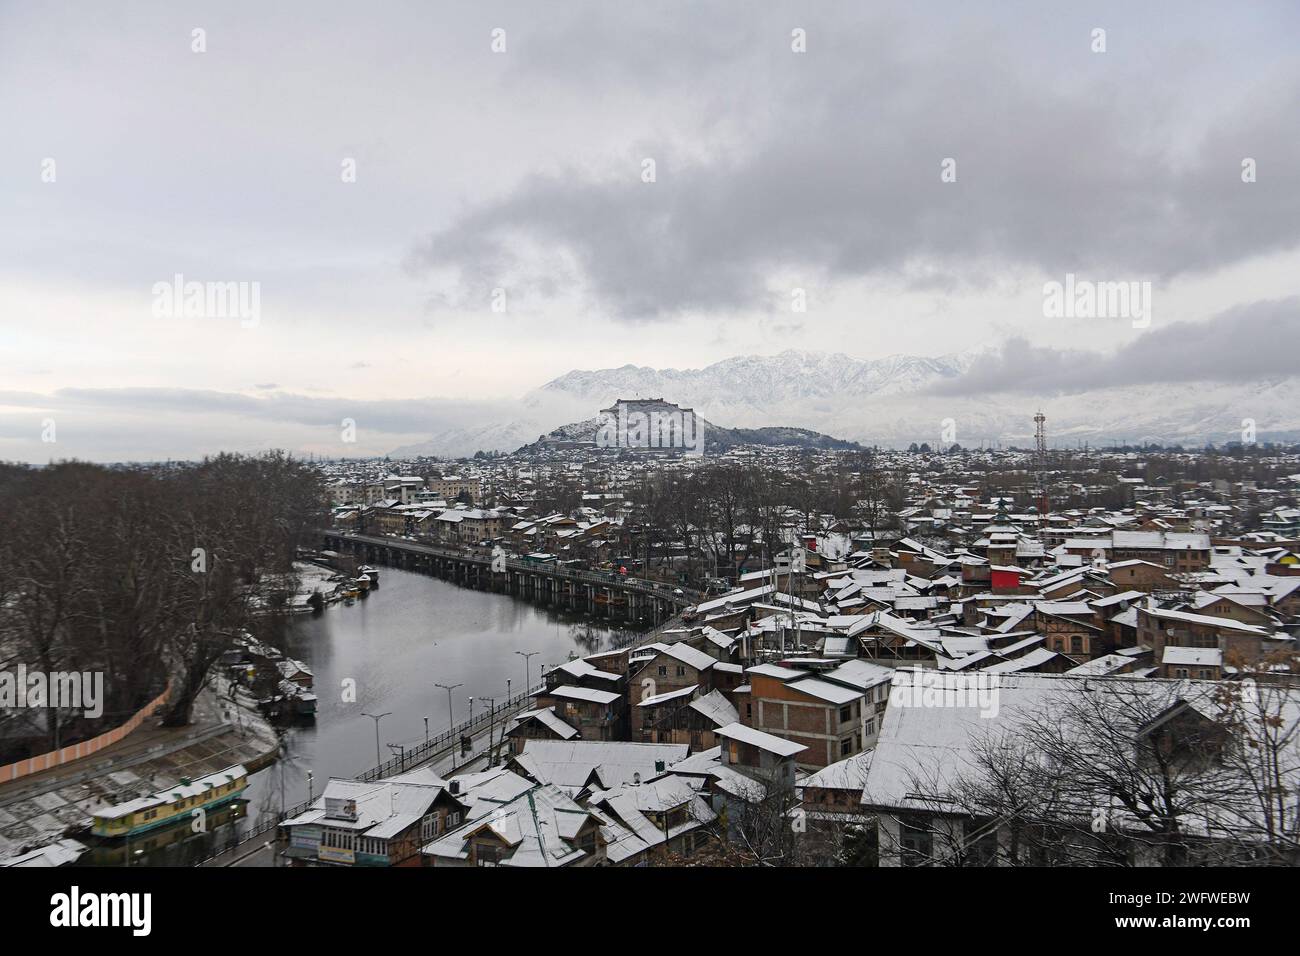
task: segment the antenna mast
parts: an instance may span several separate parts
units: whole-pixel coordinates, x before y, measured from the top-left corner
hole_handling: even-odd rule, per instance
[[[1037,485],[1038,483],[1038,506],[1040,514],[1040,526],[1049,510],[1046,473],[1047,455],[1046,417],[1040,409],[1034,417],[1035,427]]]

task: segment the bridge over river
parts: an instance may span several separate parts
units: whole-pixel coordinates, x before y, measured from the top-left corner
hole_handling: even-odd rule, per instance
[[[366,563],[391,566],[436,575],[467,587],[513,594],[526,599],[565,605],[591,613],[601,612],[630,621],[649,620],[654,627],[703,598],[702,592],[616,573],[573,570],[554,563],[538,563],[508,557],[494,570],[491,550],[479,548],[454,548],[395,537],[334,530],[321,531],[324,548],[353,555]]]

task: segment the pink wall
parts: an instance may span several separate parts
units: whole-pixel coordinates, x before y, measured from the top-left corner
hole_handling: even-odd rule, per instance
[[[61,749],[32,757],[0,767],[0,784],[65,764],[93,754],[120,741],[136,729],[140,724],[168,699],[171,688],[170,683],[166,690],[138,712],[124,724],[98,736]]]

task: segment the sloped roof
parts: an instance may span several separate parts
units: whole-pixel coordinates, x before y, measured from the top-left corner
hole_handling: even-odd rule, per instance
[[[860,793],[865,786],[872,758],[873,751],[867,750],[860,753],[828,765],[805,778],[800,782],[800,786],[827,789],[855,790]]]
[[[807,750],[807,747],[768,733],[749,727],[737,722],[718,729],[714,732],[719,736],[729,739],[733,739],[783,757],[789,757]]]
[[[723,726],[739,720],[739,713],[733,704],[718,690],[714,690],[709,693],[691,702],[688,706],[701,714],[718,726]]]
[[[632,782],[638,777],[645,782],[663,771],[656,769],[656,762],[663,762],[666,768],[688,756],[690,745],[612,741],[550,741],[533,739],[525,741],[524,750],[513,760],[519,767],[538,780],[576,791],[585,787],[594,779],[605,789]]]
[[[579,731],[566,722],[555,713],[554,706],[515,714],[511,730],[528,721],[535,720],[564,740],[571,739],[579,735]]]
[[[466,823],[425,846],[422,852],[431,856],[465,860],[469,854],[469,840],[485,830],[497,835],[512,851],[501,859],[498,865],[509,867],[546,867],[572,865],[588,855],[571,842],[589,819],[599,824],[600,820],[557,787],[546,784],[539,784],[499,806],[483,817]]]

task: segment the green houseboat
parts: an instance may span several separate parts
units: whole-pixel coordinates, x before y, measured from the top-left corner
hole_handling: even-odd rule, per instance
[[[189,819],[196,810],[208,810],[221,806],[239,798],[247,787],[247,771],[243,765],[235,765],[191,782],[184,779],[175,787],[119,804],[106,807],[93,813],[92,833],[102,837],[126,837]]]

